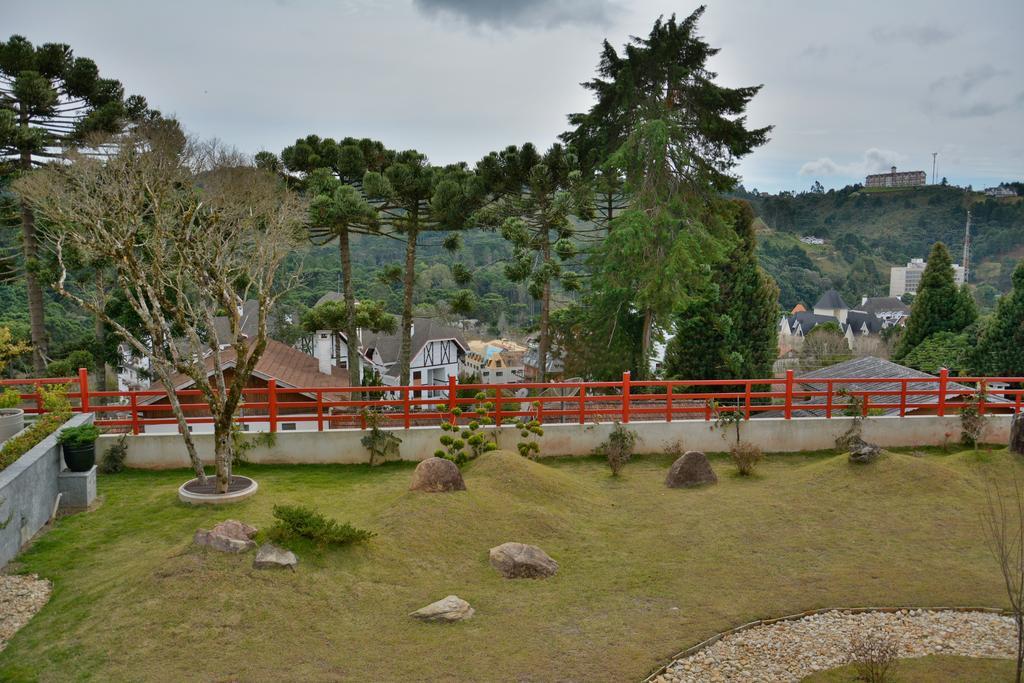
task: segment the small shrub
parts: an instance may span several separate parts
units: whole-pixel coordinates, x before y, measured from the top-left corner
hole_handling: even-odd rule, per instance
[[[117,440],[106,449],[100,461],[98,468],[99,472],[105,474],[114,474],[122,472],[125,468],[125,462],[127,455],[127,435],[121,434]]]
[[[734,407],[724,407],[713,400],[709,402],[709,407],[715,417],[711,429],[720,429],[724,432],[732,428],[735,430],[736,445],[740,443],[740,427],[745,418],[744,413],[738,405]]]
[[[673,442],[667,442],[664,446],[665,453],[675,459],[677,459],[685,453],[684,447],[681,440],[677,440]]]
[[[852,422],[849,428],[835,440],[836,450],[847,452],[864,443],[862,436],[863,420],[863,402],[861,398],[845,389],[837,391],[837,396],[849,398],[843,409],[842,414],[852,418]]]
[[[985,399],[984,391],[964,399],[966,404],[959,411],[961,427],[961,441],[964,446],[976,449],[984,437],[988,424],[987,416],[981,413],[980,405]]]
[[[264,446],[272,449],[276,444],[276,433],[270,432],[261,432],[251,435],[243,430],[242,425],[236,422],[232,424],[231,430],[232,448],[232,465],[242,463],[248,463],[247,453],[259,446]]]
[[[730,454],[740,476],[748,476],[752,474],[756,466],[763,457],[763,453],[759,447],[748,442],[741,442],[733,445],[730,449]]]
[[[92,424],[85,424],[75,427],[67,428],[62,430],[58,437],[58,443],[74,448],[80,447],[94,443],[98,440],[100,433],[99,428]]]
[[[366,541],[376,535],[372,532],[356,528],[348,523],[341,523],[305,506],[274,505],[273,512],[276,522],[268,531],[268,537],[275,542],[284,543],[300,538],[311,541],[322,549],[331,546],[341,546],[353,543]]]
[[[864,636],[854,637],[851,642],[850,655],[857,680],[867,683],[887,683],[892,681],[899,654],[896,644],[888,638],[882,635],[869,634]]]
[[[359,440],[370,454],[370,465],[374,466],[393,458],[399,457],[399,447],[402,442],[400,438],[393,433],[382,428],[383,419],[379,411],[373,410],[363,410],[363,416],[370,431]]]
[[[443,448],[435,451],[434,456],[453,461],[460,466],[486,452],[497,449],[493,433],[489,437],[482,427],[493,424],[493,420],[488,414],[493,408],[493,404],[487,401],[484,392],[478,392],[475,397],[477,402],[472,408],[472,418],[466,425],[462,426],[452,422],[450,416],[439,425],[444,433],[440,436],[439,441]],[[447,414],[459,418],[463,413],[462,409],[457,406]],[[447,406],[439,405],[438,411],[447,411]]]
[[[0,450],[0,470],[4,469],[13,463],[22,455],[43,440],[58,428],[70,417],[70,413],[49,413],[40,417],[32,426],[4,442]]]
[[[595,449],[595,453],[605,456],[613,476],[618,476],[621,471],[632,456],[637,436],[637,432],[626,428],[616,420],[609,438]]]
[[[540,421],[532,415],[539,410],[540,402],[533,402],[532,407],[531,416],[517,418],[514,426],[518,429],[521,440],[517,444],[517,450],[521,456],[531,459],[536,459],[540,453],[540,447],[539,438],[543,437],[544,431]]]
[[[18,408],[21,403],[21,396],[17,389],[10,387],[0,393],[0,409],[9,409]]]

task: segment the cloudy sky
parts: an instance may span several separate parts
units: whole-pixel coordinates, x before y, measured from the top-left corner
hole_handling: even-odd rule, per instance
[[[528,141],[547,146],[565,127],[565,114],[589,107],[589,95],[577,84],[593,75],[602,38],[619,46],[631,35],[645,35],[658,14],[688,14],[697,4],[654,0],[220,0],[49,0],[44,3],[0,0],[0,33],[21,33],[34,42],[62,41],[97,61],[104,75],[121,79],[128,91],[145,95],[153,106],[178,117],[195,135],[219,138],[249,152],[280,149],[303,135],[375,137],[396,148],[417,148],[438,163],[477,159],[492,149]],[[863,180],[863,174],[890,167],[931,172],[932,152],[938,152],[938,174],[957,184],[981,186],[1024,177],[1024,4],[1021,0],[812,2],[800,0],[713,0],[701,25],[702,33],[722,51],[711,64],[726,85],[765,84],[749,111],[752,125],[775,125],[772,141],[745,160],[740,169],[746,187],[764,190],[805,189],[818,179],[828,188]]]

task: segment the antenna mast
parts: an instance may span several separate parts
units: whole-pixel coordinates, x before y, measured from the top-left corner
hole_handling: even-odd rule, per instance
[[[938,152],[933,152],[933,164],[932,183],[934,186],[936,179],[936,160]]]
[[[964,284],[968,283],[970,260],[970,239],[971,235],[970,231],[971,225],[971,214],[969,209],[967,212],[967,219],[965,227],[964,243],[963,248],[963,262]]]

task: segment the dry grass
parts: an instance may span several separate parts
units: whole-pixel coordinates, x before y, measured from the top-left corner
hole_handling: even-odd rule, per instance
[[[898,660],[894,672],[893,681],[924,683],[979,683],[987,681],[1013,681],[1015,673],[1015,661],[1006,659],[975,658],[956,656],[927,656],[925,657]],[[849,683],[856,680],[856,668],[852,665],[814,674],[804,679],[802,683]]]
[[[693,490],[664,488],[668,456],[638,456],[614,479],[600,458],[532,462],[504,452],[486,454],[463,469],[469,491],[455,494],[408,493],[409,465],[247,467],[262,487],[256,498],[225,510],[180,506],[174,496],[184,472],[130,472],[100,478],[101,508],[64,519],[23,555],[21,568],[54,580],[53,599],[0,656],[0,680],[205,681],[320,680],[638,680],[681,649],[740,622],[820,607],[870,605],[1003,605],[1006,599],[980,526],[984,471],[1004,477],[1019,464],[1003,451],[985,455],[888,455],[870,466],[850,466],[843,455],[767,456],[754,479],[722,475],[719,485]],[[310,504],[326,514],[378,533],[368,544],[320,554],[302,549],[297,573],[251,570],[252,555],[230,556],[195,549],[190,542],[194,530],[230,516],[268,528],[273,504]],[[488,548],[512,540],[538,544],[562,565],[558,576],[542,581],[504,581],[487,565]],[[473,620],[452,626],[418,623],[406,613],[454,592],[478,610]],[[724,455],[712,461],[719,474],[733,469]]]

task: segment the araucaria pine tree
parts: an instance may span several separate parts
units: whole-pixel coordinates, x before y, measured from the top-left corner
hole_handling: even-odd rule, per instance
[[[986,327],[976,352],[974,364],[978,372],[988,375],[1011,377],[1024,376],[1024,260],[1017,265],[1012,278],[1013,284],[1012,291],[1000,299],[995,315]]]
[[[768,274],[758,265],[753,211],[746,202],[734,202],[735,243],[715,270],[708,290],[674,316],[675,335],[666,348],[665,371],[666,376],[688,379],[760,378],[771,376],[773,362],[777,356],[778,287]]]
[[[156,112],[149,111],[145,100],[138,96],[125,98],[122,84],[117,80],[101,78],[94,60],[75,56],[67,44],[49,43],[36,46],[22,36],[15,35],[5,42],[0,42],[0,160],[13,162],[22,174],[56,159],[63,159],[65,147],[81,144],[93,134],[118,132],[127,122],[159,116]],[[44,371],[48,358],[48,337],[45,324],[43,293],[39,276],[39,247],[33,210],[22,202],[21,213],[22,240],[32,346],[33,367],[38,372]]]
[[[977,311],[972,298],[966,288],[960,288],[956,284],[950,255],[944,243],[938,242],[932,248],[915,297],[908,322],[894,354],[895,360],[901,360],[928,337],[939,332],[960,332],[977,319]]]

